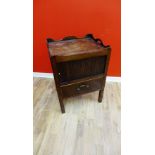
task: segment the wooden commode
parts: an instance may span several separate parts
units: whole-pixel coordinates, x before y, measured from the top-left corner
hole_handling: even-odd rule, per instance
[[[106,78],[108,67],[110,57],[111,47],[109,46],[105,46],[100,39],[95,39],[92,34],[88,34],[83,38],[79,38],[72,36],[66,37],[61,40],[57,41],[48,38],[47,40],[47,44],[51,63],[53,71],[55,82],[61,109],[62,113],[65,113],[65,109],[63,101],[64,98],[91,92],[99,90],[99,94],[98,101],[102,103],[103,94]]]

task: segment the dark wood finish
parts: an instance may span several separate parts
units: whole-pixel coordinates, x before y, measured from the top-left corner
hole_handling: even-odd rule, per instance
[[[106,79],[106,75],[104,79],[103,77],[103,83],[102,87],[99,91],[98,102],[102,102],[104,90]]]
[[[73,36],[66,36],[68,37],[64,37],[63,40],[67,40],[78,39],[77,37]]]
[[[103,94],[103,90],[102,89],[99,91],[98,102],[102,102]]]
[[[49,50],[49,54],[53,71],[56,87],[60,104],[61,110],[64,114],[65,110],[63,102],[63,99],[67,97],[78,95],[95,91],[99,90],[99,94],[98,101],[102,102],[103,95],[106,78],[109,62],[111,49],[110,46],[105,46],[101,40],[99,39],[95,39],[92,34],[88,34],[83,38],[78,38],[74,36],[71,36],[63,38],[62,40],[56,41],[50,38],[47,39],[47,46]]]
[[[58,98],[59,100],[62,113],[65,113],[65,110],[63,102],[63,95],[61,87],[60,89],[60,85],[59,81],[57,68],[56,64],[55,57],[51,57],[51,62],[53,70],[54,77],[55,81],[56,89],[58,94]]]
[[[106,60],[106,56],[100,56],[96,57],[95,57],[83,59],[74,61],[62,62],[57,64],[57,66],[59,74],[59,78],[60,82],[67,82],[78,79],[87,77],[92,76],[98,75],[103,73],[104,75]]]
[[[64,86],[62,87],[62,91],[64,95],[64,97],[67,97],[74,96],[82,94],[87,93],[98,90],[102,89],[103,82],[103,78],[99,78],[101,79],[90,80],[88,81],[84,81],[80,83],[75,83],[70,85]]]
[[[84,78],[82,78],[74,80],[67,82],[62,82],[60,86],[61,87],[74,84],[76,83],[80,83],[84,81],[95,80],[100,78],[104,78],[105,80],[105,76],[103,74],[99,74],[101,75],[91,76]]]

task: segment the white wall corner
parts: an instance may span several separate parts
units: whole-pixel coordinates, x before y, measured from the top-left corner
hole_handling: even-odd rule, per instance
[[[121,82],[121,77],[119,77],[107,76],[106,78],[106,82]]]
[[[33,77],[47,78],[53,78],[53,73],[45,73],[37,72],[33,72]]]

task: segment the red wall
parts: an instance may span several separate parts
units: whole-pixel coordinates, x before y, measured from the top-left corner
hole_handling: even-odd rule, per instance
[[[88,33],[93,33],[95,37],[100,38],[104,41],[105,44],[110,44],[112,48],[112,52],[108,74],[108,75],[113,76],[121,76],[121,64],[120,60],[121,56],[121,24],[120,20],[121,16],[121,0],[34,0],[34,41],[33,46],[34,50],[33,61],[34,65],[33,72],[46,72],[48,73],[52,71],[48,55],[46,44],[46,37],[50,37],[54,39],[60,39],[64,37],[64,36],[73,35],[81,37]]]

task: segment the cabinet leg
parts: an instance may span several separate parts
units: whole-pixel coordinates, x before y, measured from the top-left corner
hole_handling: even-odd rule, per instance
[[[101,90],[99,91],[98,102],[102,102],[103,96],[103,90]]]
[[[61,112],[64,113],[65,113],[65,106],[64,108],[63,98],[58,94],[59,103],[60,103]]]

